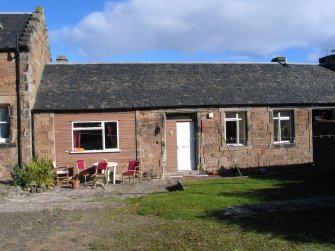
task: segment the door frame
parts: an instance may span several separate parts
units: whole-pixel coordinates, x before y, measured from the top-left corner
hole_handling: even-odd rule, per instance
[[[165,154],[166,164],[166,170],[168,173],[175,172],[183,172],[182,170],[178,171],[177,160],[173,158],[177,156],[177,147],[176,136],[174,142],[174,135],[170,135],[176,132],[177,128],[177,122],[193,122],[194,134],[195,141],[194,142],[194,169],[190,170],[184,170],[187,171],[194,171],[198,170],[199,162],[198,158],[199,152],[199,143],[198,128],[199,126],[197,122],[198,121],[197,117],[198,117],[196,112],[192,113],[165,113],[166,119],[165,125],[166,127],[165,134],[166,144],[165,148],[166,156]],[[172,154],[172,159],[170,158]],[[175,141],[175,145],[173,145],[174,143]]]

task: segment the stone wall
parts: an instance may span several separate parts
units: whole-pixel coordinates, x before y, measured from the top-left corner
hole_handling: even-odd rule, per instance
[[[216,170],[221,167],[230,168],[236,165],[242,168],[267,167],[272,166],[282,166],[309,163],[313,163],[311,111],[306,108],[300,108],[294,109],[294,117],[295,139],[293,144],[274,144],[273,125],[273,109],[269,108],[241,108],[234,111],[247,111],[248,137],[248,142],[246,146],[227,146],[224,139],[224,119],[223,115],[225,111],[232,111],[235,109],[226,109],[214,110],[214,119],[207,119],[206,113],[201,113],[201,118],[203,126],[203,134],[204,140],[202,162],[203,169],[208,170]]]
[[[152,169],[156,175],[161,176],[163,173],[164,163],[162,163],[165,145],[165,139],[164,141],[165,133],[165,126],[164,113],[155,109],[154,111],[138,111],[136,114],[136,119],[137,155],[138,159],[141,161],[141,165],[146,169]]]
[[[55,133],[54,118],[54,114],[52,113],[49,113],[45,114],[35,114],[34,117],[34,143],[35,155],[45,157],[51,160],[55,160]]]
[[[290,144],[274,144],[273,121],[273,108],[262,107],[264,108],[240,108],[218,109],[194,109],[194,113],[198,113],[197,126],[199,132],[197,134],[198,147],[201,149],[196,149],[200,156],[197,164],[198,168],[209,171],[215,171],[221,167],[228,169],[235,166],[242,168],[249,168],[291,165],[309,163],[313,163],[312,133],[311,112],[309,108],[300,108],[290,109],[294,114],[294,120],[295,136],[294,143]],[[153,110],[155,111],[137,111],[137,152],[138,158],[142,161],[142,165],[154,169],[155,173],[160,174],[170,170],[165,170],[166,153],[165,142],[165,127],[166,117],[165,112],[171,113],[171,110],[165,111]],[[248,139],[246,146],[228,146],[225,141],[225,135],[224,114],[228,111],[243,111],[247,113],[247,135]],[[154,134],[156,127],[160,129],[159,133]],[[213,113],[213,118],[208,117],[209,112]],[[176,113],[183,111],[175,110]]]
[[[17,136],[16,103],[16,92],[15,86],[16,76],[15,57],[14,53],[8,52],[1,52],[0,55],[0,106],[10,106],[10,138],[8,143],[0,143],[0,179],[6,179],[10,177],[10,172],[14,166],[17,162],[17,153],[16,140]]]
[[[45,64],[51,60],[51,56],[48,42],[48,38],[43,10],[39,12],[34,13],[32,18],[27,26],[27,29],[23,36],[24,38],[24,44],[20,43],[21,48],[20,57],[20,76],[21,118],[21,139],[22,159],[23,163],[28,162],[31,158],[32,154],[31,115],[31,110],[34,104],[37,90],[43,70]],[[10,142],[4,144],[0,144],[0,179],[6,179],[10,177],[10,172],[17,163],[18,158],[17,154],[18,150],[17,145],[17,123],[16,90],[16,77],[15,52],[0,52],[0,105],[10,105]]]
[[[199,149],[195,149],[199,155],[197,167],[209,171],[214,171],[221,167],[230,168],[237,165],[241,168],[251,168],[260,167],[281,166],[308,163],[313,162],[312,149],[312,134],[311,111],[307,108],[293,108],[294,114],[295,139],[293,144],[274,144],[273,125],[273,108],[265,108],[207,109],[197,109],[193,111],[198,114],[197,118],[198,132],[196,135]],[[171,110],[166,111],[162,110],[152,110],[150,111],[137,111],[135,117],[127,116],[129,120],[136,122],[136,131],[131,137],[136,137],[136,156],[145,170],[152,169],[156,175],[160,176],[166,173],[166,168],[166,135],[165,137],[166,112],[171,113]],[[55,159],[55,134],[54,115],[50,114],[37,114],[34,116],[35,134],[35,146],[38,150],[37,155],[43,155]],[[224,137],[225,133],[224,114],[228,111],[245,111],[247,114],[248,141],[246,146],[227,146]],[[120,128],[120,138],[132,132],[121,131],[125,128]],[[209,112],[213,113],[213,118],[208,117]],[[62,147],[62,152],[67,148]],[[68,121],[68,117],[62,119]],[[176,114],[181,111],[175,110]],[[129,159],[130,155],[125,156]]]
[[[23,97],[21,105],[22,111],[22,162],[29,162],[32,156],[32,144],[31,121],[31,110],[35,102],[37,91],[45,64],[51,61],[51,57],[45,20],[43,13],[43,9],[39,9],[38,12],[33,13],[32,19],[28,25],[32,30],[30,33],[30,39],[28,43],[28,52],[21,53],[21,60],[25,71],[21,83],[21,93],[23,93]]]
[[[202,132],[200,135],[201,139],[200,141],[201,143],[200,148],[201,146],[201,168],[205,170],[209,170],[218,169],[221,155],[220,149],[221,145],[221,119],[220,114],[218,109],[212,110],[211,111],[213,114],[213,118],[209,119],[208,116],[209,111],[200,112],[200,118],[201,124],[200,128]]]

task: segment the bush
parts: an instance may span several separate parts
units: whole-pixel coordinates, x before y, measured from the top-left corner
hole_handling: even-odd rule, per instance
[[[12,173],[11,171],[12,180],[12,184],[15,186],[25,186],[26,182],[26,173],[24,169],[19,166],[15,166],[13,169]]]
[[[53,165],[51,161],[45,158],[34,157],[28,164],[24,164],[23,169],[18,166],[14,167],[13,172],[11,173],[13,180],[13,185],[18,185],[24,187],[42,186],[46,186],[49,188],[53,187],[55,184]]]

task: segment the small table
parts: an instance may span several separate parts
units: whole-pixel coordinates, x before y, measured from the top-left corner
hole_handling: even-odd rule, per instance
[[[110,169],[112,166],[113,170],[113,184],[117,183],[115,182],[116,170],[116,166],[119,164],[116,162],[107,162],[107,167],[108,177],[108,181],[109,183],[110,175]],[[97,167],[99,162],[95,162],[97,163],[93,163],[93,166]]]

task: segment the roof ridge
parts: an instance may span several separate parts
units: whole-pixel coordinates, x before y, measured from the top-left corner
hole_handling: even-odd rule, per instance
[[[33,14],[33,12],[0,12],[0,14],[7,14],[5,15],[12,14]]]
[[[53,62],[49,62],[51,63],[47,63],[47,65],[127,65],[125,64],[132,65],[144,65],[155,64],[159,65],[168,64],[172,65],[173,64],[180,65],[195,64],[193,65],[201,64],[205,64],[212,65],[210,64],[219,65],[227,64],[232,65],[280,65],[276,62],[71,62],[63,63]],[[319,65],[319,63],[296,63],[292,62],[294,63],[288,63],[285,65]]]

